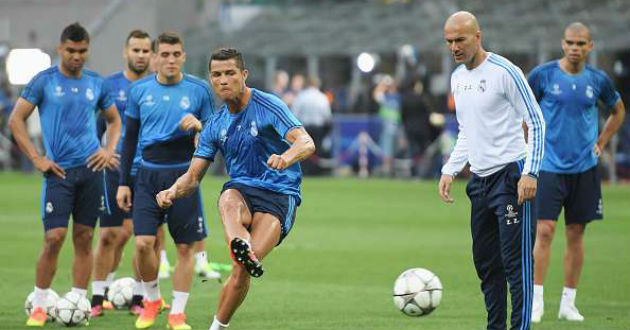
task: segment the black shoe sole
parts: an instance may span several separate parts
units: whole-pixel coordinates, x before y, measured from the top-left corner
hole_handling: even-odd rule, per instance
[[[232,240],[230,245],[231,251],[233,255],[235,260],[243,265],[248,273],[253,277],[257,278],[263,275],[264,271],[261,263],[257,261],[251,259],[249,255],[251,252],[249,245],[243,240],[237,237]]]

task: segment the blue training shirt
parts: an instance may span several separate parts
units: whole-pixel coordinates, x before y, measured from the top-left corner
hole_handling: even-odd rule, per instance
[[[600,100],[608,106],[614,106],[620,98],[611,81],[605,73],[590,66],[586,65],[584,70],[578,74],[572,75],[561,69],[559,61],[555,60],[536,67],[530,74],[528,80],[532,90],[540,105],[547,127],[545,138],[545,152],[541,167],[542,171],[561,173],[582,173],[597,165],[597,158],[592,151],[598,137],[598,114],[597,101]]]
[[[123,71],[119,71],[105,78],[105,82],[104,86],[109,94],[114,100],[120,116],[122,123],[121,137],[116,148],[116,153],[121,154],[125,131],[126,120],[124,115],[126,110],[129,88],[132,83],[129,79],[126,78]],[[139,149],[138,149],[134,158],[131,171],[131,175],[135,175],[141,160],[141,154]]]
[[[195,132],[184,131],[179,128],[180,120],[188,114],[192,114],[205,125],[213,110],[213,100],[207,83],[188,74],[184,74],[183,78],[179,83],[171,85],[164,85],[158,82],[156,75],[152,75],[139,80],[132,84],[129,91],[127,108],[125,112],[126,116],[139,120],[140,126],[138,146],[140,152],[152,144],[167,141],[185,136],[192,136]]]
[[[267,166],[267,160],[273,154],[282,155],[290,146],[289,142],[285,139],[286,135],[292,128],[302,126],[286,105],[276,96],[251,88],[251,98],[247,106],[237,114],[231,114],[225,104],[211,119],[211,124],[206,126],[203,131],[196,152],[193,156],[213,160],[219,149],[224,156],[227,170],[232,182],[240,183],[245,185],[269,190],[280,193],[294,195],[300,200],[301,171],[298,162],[283,171],[271,169]]]
[[[103,89],[104,80],[99,74],[84,69],[80,78],[68,77],[61,73],[58,66],[53,66],[37,74],[22,91],[20,96],[27,101],[38,107],[43,136],[43,140],[46,151],[46,156],[64,169],[86,165],[86,159],[100,147],[96,132],[96,110],[107,110],[115,102]]]

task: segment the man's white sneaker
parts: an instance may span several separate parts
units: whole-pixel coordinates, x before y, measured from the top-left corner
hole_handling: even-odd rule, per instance
[[[531,320],[532,323],[537,323],[541,322],[542,317],[544,313],[544,304],[534,302],[532,307]]]
[[[575,306],[571,305],[564,305],[566,306],[561,306],[558,314],[558,318],[562,320],[562,319],[570,321],[574,321],[581,322],[585,319],[584,318],[579,312]]]
[[[195,273],[199,276],[208,279],[220,279],[222,275],[218,272],[212,269],[209,264],[204,264],[206,265],[195,265]]]

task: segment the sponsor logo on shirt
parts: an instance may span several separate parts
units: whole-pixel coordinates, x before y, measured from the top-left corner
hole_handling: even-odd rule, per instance
[[[554,95],[558,95],[562,94],[562,90],[561,92],[559,84],[554,84],[552,88],[552,91],[550,93]]]
[[[189,107],[190,109],[190,100],[187,96],[183,96],[181,99],[179,104],[182,109],[187,110]]]
[[[91,101],[93,100],[95,96],[94,97],[94,93],[92,89],[91,88],[87,88],[86,91],[85,95],[88,100]]]
[[[222,129],[220,132],[220,140],[222,144],[226,144],[225,143],[227,139],[227,131],[226,129]]]
[[[117,100],[122,101],[127,101],[127,98],[124,90],[119,90]]]
[[[71,90],[73,93],[78,93],[79,89],[75,87],[72,87]]]
[[[58,97],[64,96],[66,94],[63,91],[62,87],[60,86],[56,86],[55,89],[54,95]]]
[[[162,100],[166,101],[170,101],[170,96],[168,95],[164,95],[162,98]]]
[[[153,96],[150,94],[146,96],[144,104],[150,106],[156,105],[155,104],[155,103],[153,99]]]

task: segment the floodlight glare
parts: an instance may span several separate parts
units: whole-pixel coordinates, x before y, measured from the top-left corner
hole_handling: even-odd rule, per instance
[[[27,84],[37,73],[51,66],[51,60],[50,56],[39,49],[12,49],[7,56],[6,65],[6,69],[9,81],[12,85],[22,85]]]
[[[374,68],[375,64],[375,60],[373,56],[369,53],[363,52],[358,56],[357,61],[357,65],[360,70],[365,73],[367,73],[371,72]]]

